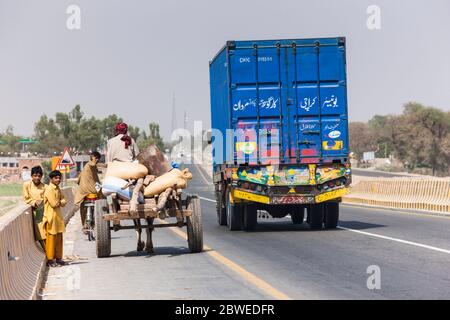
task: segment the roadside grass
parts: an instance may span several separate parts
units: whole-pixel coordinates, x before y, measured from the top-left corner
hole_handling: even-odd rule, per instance
[[[22,195],[22,183],[4,183],[0,184],[0,197],[13,197],[17,196],[17,197]]]
[[[20,203],[22,194],[22,183],[0,183],[0,217],[16,207]]]

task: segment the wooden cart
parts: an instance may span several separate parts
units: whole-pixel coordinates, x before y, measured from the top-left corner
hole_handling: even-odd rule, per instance
[[[95,232],[97,257],[108,257],[111,253],[111,231],[117,231],[125,229],[136,229],[136,226],[126,225],[122,225],[120,221],[127,220],[141,221],[136,219],[146,219],[148,224],[138,226],[143,229],[151,229],[146,232],[152,231],[156,228],[175,227],[187,227],[188,246],[191,252],[195,253],[203,251],[203,237],[201,213],[200,199],[195,195],[183,195],[181,190],[173,190],[170,188],[159,196],[145,200],[145,204],[134,204],[133,199],[130,201],[120,199],[114,194],[104,199],[96,201],[95,210]],[[176,222],[169,223],[164,221],[169,218],[176,218]],[[159,220],[156,220],[157,224],[152,223],[154,218]]]

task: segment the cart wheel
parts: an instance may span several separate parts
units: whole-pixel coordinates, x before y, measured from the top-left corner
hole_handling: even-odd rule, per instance
[[[188,207],[188,210],[192,210],[192,215],[186,218],[187,220],[187,228],[188,244],[189,248],[192,253],[197,253],[203,251],[203,240],[202,221],[200,199],[196,196],[191,196]]]
[[[103,220],[103,215],[108,213],[108,207],[106,199],[102,199],[95,202],[95,209],[94,213],[95,217],[96,244],[96,252],[98,258],[106,257],[110,256],[111,252],[111,235],[109,225],[109,221]]]

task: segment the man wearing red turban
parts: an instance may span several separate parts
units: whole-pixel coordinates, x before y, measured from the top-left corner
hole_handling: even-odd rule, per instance
[[[128,125],[122,122],[115,125],[115,132],[116,136],[108,141],[107,146],[106,162],[118,161],[125,162],[130,162],[134,161],[139,153],[138,147],[133,138],[128,135]]]

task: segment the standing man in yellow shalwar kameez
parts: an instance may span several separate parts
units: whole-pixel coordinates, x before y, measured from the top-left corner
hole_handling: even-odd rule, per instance
[[[66,200],[59,187],[61,180],[61,171],[55,170],[49,174],[50,179],[50,184],[46,189],[44,195],[44,225],[46,232],[46,254],[49,267],[54,267],[67,264],[62,260],[63,254],[63,233],[65,230],[65,226],[63,217],[60,209],[66,205]]]
[[[24,183],[23,186],[23,196],[24,202],[32,207],[33,213],[34,223],[35,237],[41,244],[45,250],[45,243],[46,233],[43,227],[44,199],[44,194],[46,186],[41,180],[43,175],[43,171],[40,166],[36,166],[31,169],[31,180]]]

